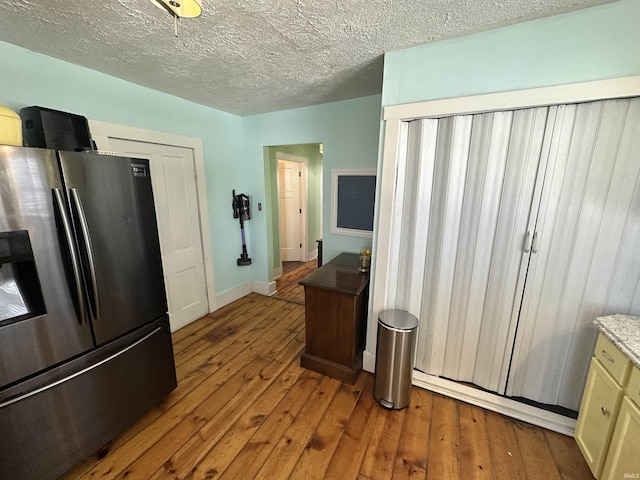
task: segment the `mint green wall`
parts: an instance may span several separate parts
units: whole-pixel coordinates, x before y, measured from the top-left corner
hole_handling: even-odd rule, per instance
[[[506,91],[640,75],[640,0],[622,0],[616,2],[571,13],[540,19],[435,43],[387,53],[385,57],[382,102],[383,106]],[[376,320],[370,317],[367,335],[367,353],[375,355]]]
[[[320,144],[314,144],[283,145],[267,147],[267,155],[265,169],[266,206],[270,209],[271,216],[267,216],[267,225],[272,227],[266,230],[269,236],[268,243],[270,250],[268,263],[270,272],[280,265],[279,234],[279,213],[277,191],[278,160],[277,153],[282,153],[307,158],[307,192],[308,202],[306,214],[308,235],[306,248],[307,252],[317,249],[316,240],[322,237],[321,222],[322,206],[321,202],[322,156],[320,152]],[[272,275],[269,280],[273,280]]]
[[[244,157],[255,171],[254,192],[257,197],[255,201],[264,201],[266,197],[265,184],[263,177],[267,155],[262,148],[267,146],[314,143],[323,143],[323,177],[322,186],[323,198],[322,219],[323,254],[326,259],[331,259],[343,251],[358,252],[362,245],[371,243],[370,239],[330,234],[331,168],[375,168],[377,162],[380,119],[380,95],[374,95],[355,99],[265,114],[243,117]],[[258,280],[267,281],[269,268],[269,249],[274,247],[264,240],[263,244],[254,246]],[[254,217],[256,221],[251,225],[252,235],[268,231],[266,214]]]
[[[208,202],[213,249],[216,288],[218,295],[249,280],[269,281],[269,257],[271,236],[268,231],[266,213],[257,211],[257,202],[265,202],[267,192],[264,179],[266,146],[311,143],[324,143],[323,190],[323,233],[325,258],[331,258],[342,251],[357,251],[367,241],[357,237],[330,234],[331,168],[371,168],[377,165],[380,123],[380,106],[452,97],[634,75],[640,75],[640,1],[622,0],[600,6],[386,54],[382,97],[378,95],[267,114],[239,117],[164,94],[121,80],[1,42],[0,103],[16,110],[28,105],[38,105],[80,114],[92,119],[201,138],[204,146]],[[240,252],[239,226],[231,214],[231,192],[232,188],[252,196],[254,218],[247,223],[247,239],[253,266],[237,267],[234,263]]]
[[[448,40],[388,53],[385,58],[382,105],[390,105],[445,98],[580,82],[636,75],[640,75],[640,0],[622,0],[616,2],[575,12],[549,17]]]
[[[380,110],[380,95],[304,108],[247,117],[240,117],[190,102],[0,41],[0,55],[3,67],[0,71],[0,103],[17,111],[22,107],[36,105],[83,115],[90,119],[189,136],[203,139],[209,216],[213,249],[212,253],[217,294],[223,293],[251,280],[269,282],[267,225],[265,212],[257,211],[257,202],[265,202],[264,161],[263,146],[308,143],[325,143],[323,192],[324,198],[323,217],[325,248],[328,259],[342,251],[358,251],[362,242],[361,238],[329,235],[330,168],[370,168],[376,165]],[[236,267],[236,259],[241,251],[239,224],[231,215],[231,189],[251,195],[253,202],[253,219],[246,223],[247,245],[254,264],[248,267]]]
[[[235,262],[241,251],[238,221],[232,218],[231,199],[231,188],[242,188],[245,170],[238,168],[242,146],[242,121],[240,117],[212,109],[77,66],[18,47],[0,41],[0,57],[2,61],[0,72],[0,103],[16,111],[25,106],[36,105],[79,114],[91,119],[199,138],[203,140],[205,161],[209,217],[213,247],[213,257],[216,290],[218,294],[251,280],[253,273],[250,267],[237,267]]]

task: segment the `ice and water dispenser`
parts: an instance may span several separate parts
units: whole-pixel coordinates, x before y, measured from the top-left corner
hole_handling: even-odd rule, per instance
[[[0,232],[0,326],[5,325],[36,316],[45,314],[45,307],[39,281],[28,232],[24,230],[16,231]]]

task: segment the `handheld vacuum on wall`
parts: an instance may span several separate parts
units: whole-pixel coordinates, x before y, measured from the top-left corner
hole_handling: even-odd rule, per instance
[[[251,219],[250,208],[250,201],[248,196],[244,194],[238,194],[237,196],[234,189],[232,192],[233,197],[232,204],[234,218],[239,218],[242,242],[242,252],[240,256],[237,260],[237,266],[246,266],[251,264],[251,259],[248,255],[245,238],[244,225],[244,221]]]

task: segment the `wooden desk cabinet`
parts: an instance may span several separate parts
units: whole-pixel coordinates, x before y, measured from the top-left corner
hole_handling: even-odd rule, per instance
[[[354,383],[362,366],[362,357],[365,341],[368,295],[369,274],[360,274],[357,270],[359,255],[343,253],[321,267],[299,282],[305,289],[305,313],[306,345],[300,361],[302,366],[350,384]]]

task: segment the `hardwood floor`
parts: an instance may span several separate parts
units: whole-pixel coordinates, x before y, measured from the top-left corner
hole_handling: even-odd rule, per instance
[[[385,479],[564,479],[586,480],[592,477],[572,438],[544,430],[414,387],[409,407],[399,411],[384,410],[372,397],[373,375],[363,372],[352,387],[298,366],[304,341],[304,306],[255,294],[251,294],[177,331],[173,337],[178,383],[177,389],[129,429],[62,479],[319,479],[362,480]]]
[[[280,276],[276,281],[276,293],[274,297],[280,299],[304,305],[304,287],[298,284],[299,281],[308,275],[317,268],[317,260],[315,259],[300,265],[300,267],[295,269]]]
[[[303,266],[304,266],[305,262],[295,261],[283,261],[282,264],[282,274],[284,275],[291,272],[292,271]]]

